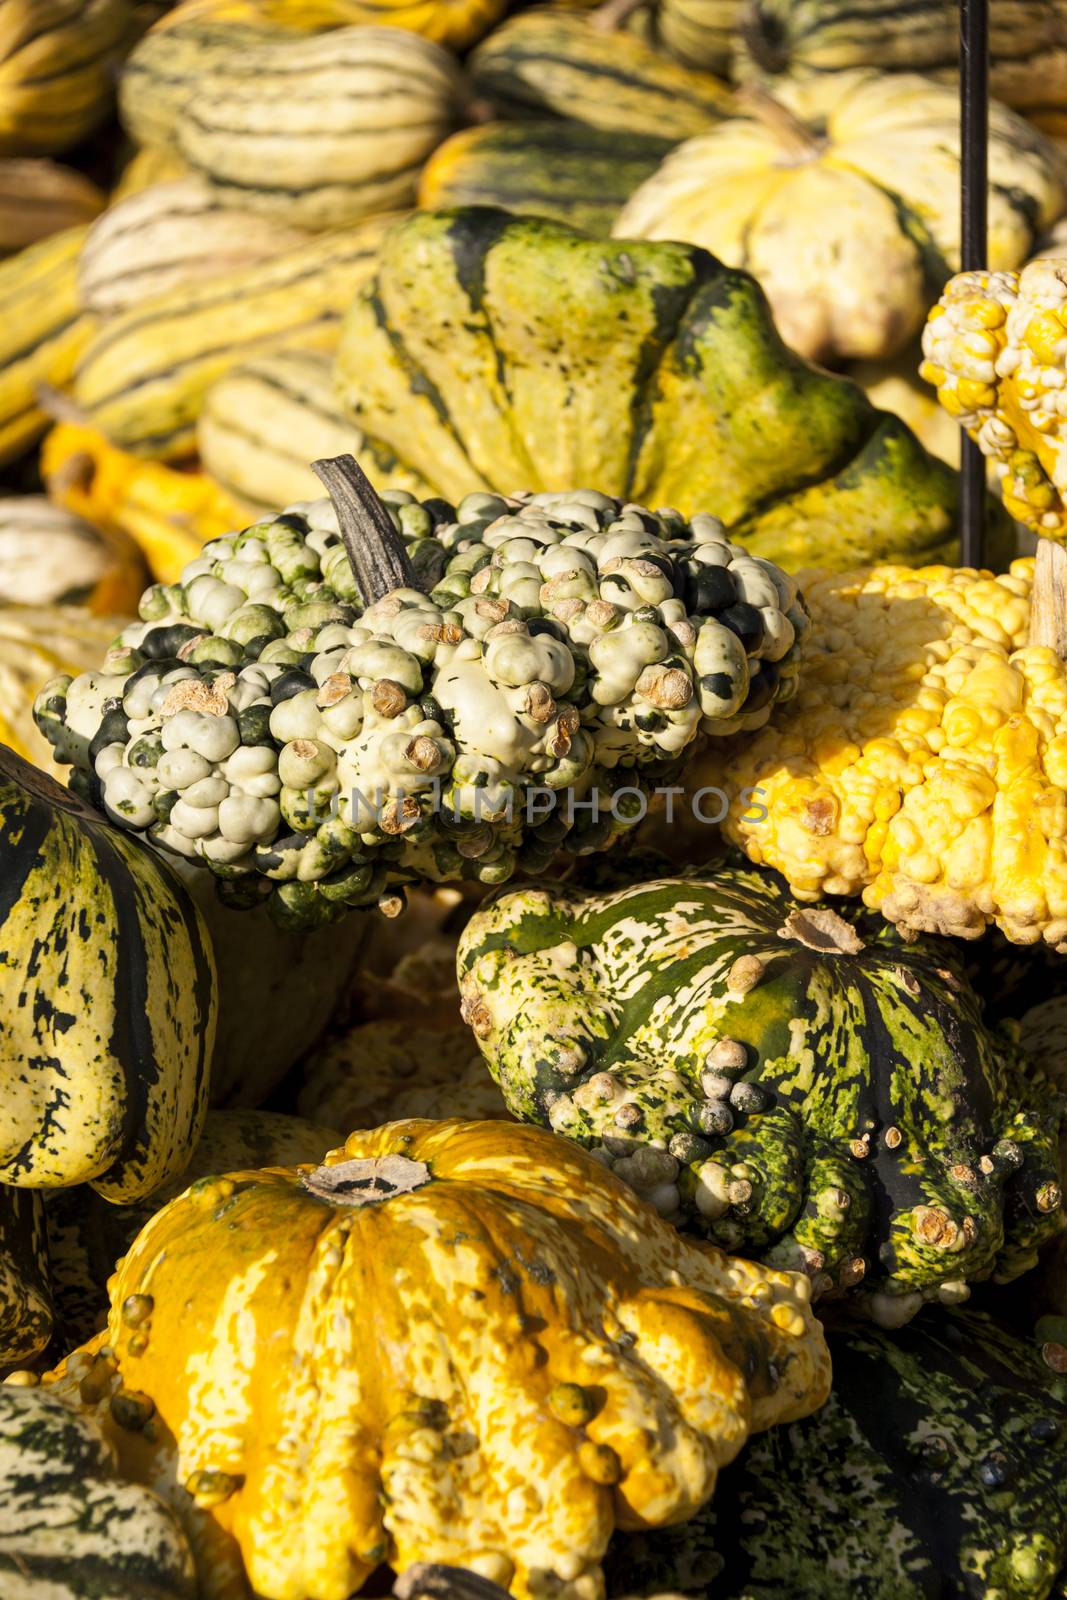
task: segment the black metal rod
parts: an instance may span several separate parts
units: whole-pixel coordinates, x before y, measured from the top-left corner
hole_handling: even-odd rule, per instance
[[[961,144],[961,266],[963,270],[983,270],[987,265],[988,115],[989,40],[988,35],[988,0],[960,0],[960,122]],[[960,559],[963,566],[981,567],[984,563],[986,479],[984,458],[978,446],[966,436],[962,437],[960,511]]]

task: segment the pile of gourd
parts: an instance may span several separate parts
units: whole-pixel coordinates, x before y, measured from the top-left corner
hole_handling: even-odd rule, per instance
[[[823,0],[672,0],[509,9],[503,0],[0,0],[0,1365],[0,1595],[19,1600],[333,1600],[390,1592],[400,1600],[779,1600],[1042,1600],[1067,1594],[1067,561],[1067,461],[1059,447],[1067,355],[1067,263],[1031,256],[1067,205],[1058,134],[1067,112],[1067,4],[1022,0],[993,22],[990,272],[957,275],[956,7],[944,0],[894,10]],[[960,426],[988,456],[987,572],[955,566]],[[1039,537],[1037,557],[1015,558],[1015,521]]]

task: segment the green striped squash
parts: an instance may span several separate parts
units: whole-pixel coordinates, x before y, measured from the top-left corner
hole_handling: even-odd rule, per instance
[[[191,177],[153,185],[115,204],[90,229],[78,260],[78,284],[83,308],[101,317],[111,317],[187,283],[243,268],[308,243],[308,234],[269,218],[223,205],[201,178]]]
[[[134,23],[129,0],[0,0],[0,155],[45,155],[73,146],[96,126],[112,105],[115,68]]]
[[[91,335],[92,320],[82,314],[77,287],[77,260],[87,234],[87,224],[54,235],[0,262],[0,467],[18,457],[33,444],[49,423],[39,403],[39,386],[62,387],[70,380],[77,358]]]
[[[65,1349],[88,1340],[103,1327],[108,1308],[107,1282],[116,1264],[153,1213],[197,1180],[208,1175],[305,1163],[318,1164],[327,1152],[343,1143],[345,1135],[334,1128],[275,1112],[250,1110],[209,1110],[200,1139],[187,1169],[135,1204],[114,1205],[84,1186],[48,1191],[44,1195],[48,1257],[58,1341]],[[30,1197],[26,1191],[7,1190],[3,1194]]]
[[[603,129],[561,120],[516,123],[496,122],[457,131],[436,150],[424,168],[420,181],[419,204],[426,209],[474,205],[495,206],[514,213],[541,215],[603,238],[609,236],[616,216],[635,189],[658,168],[671,144],[647,134]]]
[[[262,27],[205,19],[152,30],[135,46],[123,68],[118,89],[119,116],[126,133],[137,145],[157,151],[175,151],[178,123],[200,83],[217,68],[239,69],[250,50],[270,40],[270,33]]]
[[[273,258],[172,289],[107,321],[87,345],[73,383],[76,401],[91,422],[114,443],[135,453],[169,461],[190,454],[195,446],[195,427],[207,389],[234,367],[256,355],[294,345],[304,350],[333,349],[339,340],[342,317],[358,289],[374,270],[381,241],[394,218],[383,217],[322,237]]]
[[[416,475],[398,468],[385,451],[376,448],[346,416],[335,393],[331,356],[321,352],[298,349],[278,351],[235,369],[208,390],[197,424],[197,450],[203,467],[217,483],[252,506],[275,512],[294,503],[320,497],[321,485],[308,464],[313,460],[350,453],[358,458],[378,489],[401,488],[424,498],[431,491]]]
[[[337,356],[337,379],[343,404],[360,427],[453,504],[470,491],[562,491],[584,483],[639,504],[717,516],[748,549],[790,570],[815,564],[840,570],[882,558],[914,564],[955,557],[959,476],[927,453],[899,419],[875,410],[855,385],[810,366],[783,345],[755,279],[686,244],[591,240],[558,223],[481,207],[418,213],[394,229],[384,244],[379,271],[351,307]],[[996,561],[1010,538],[1004,512],[990,500],[990,561]]]
[[[944,941],[907,942],[869,913],[850,918],[794,901],[771,875],[730,867],[709,878],[690,875],[583,892],[545,885],[501,894],[471,919],[457,951],[464,1011],[511,1111],[592,1148],[665,1213],[701,1226],[724,1248],[807,1273],[823,1291],[859,1287],[874,1318],[893,1324],[913,1315],[925,1298],[965,1296],[965,1282],[991,1274],[1005,1282],[1035,1264],[1037,1247],[1062,1227],[1057,1138],[1067,1105],[1045,1082],[1025,1083],[1006,1044],[983,1027],[979,1005]]]
[[[33,1189],[89,1182],[110,1201],[135,1201],[184,1168],[197,1141],[206,1108],[216,1009],[214,961],[203,923],[192,903],[161,859],[6,748],[0,746],[0,853],[5,865],[0,897],[0,975],[6,993],[22,995],[20,1005],[4,1007],[0,1027],[0,1182]]]
[[[196,1600],[199,1593],[190,1545],[174,1512],[151,1490],[117,1475],[115,1448],[90,1415],[79,1414],[49,1389],[20,1384],[0,1387],[0,1589],[8,1600]]]
[[[227,204],[272,215],[292,224],[317,230],[342,227],[367,216],[407,205],[415,198],[418,172],[427,156],[459,121],[463,89],[458,66],[445,49],[401,28],[345,27],[322,34],[273,34],[228,51],[201,51],[174,120],[169,141]],[[170,54],[184,45],[182,26],[149,35],[134,53],[134,62],[154,61],[155,69],[130,80],[152,97],[159,77],[167,77]],[[141,120],[132,88],[123,101],[132,110],[134,132]],[[160,118],[159,106],[153,105],[148,120]]]
[[[920,71],[954,78],[958,72],[959,8],[956,0],[913,0],[905,6],[870,0],[746,0],[741,14],[740,74],[830,73],[849,67],[872,67],[882,71]],[[990,93],[1053,132],[1067,132],[1067,0],[998,0],[989,7]]]
[[[45,1349],[52,1335],[53,1311],[49,1282],[48,1249],[42,1198],[36,1191],[0,1186],[0,1369],[29,1360]]]
[[[758,1434],[719,1479],[714,1498],[689,1521],[674,1528],[616,1536],[606,1564],[610,1593],[668,1588],[729,1600],[1029,1600],[1063,1595],[1061,1567],[1067,1562],[1067,1382],[1047,1364],[1034,1340],[1022,1338],[985,1314],[969,1311],[926,1313],[909,1327],[889,1333],[853,1325],[826,1330],[834,1374],[830,1400],[810,1418]]]
[[[744,0],[656,0],[641,7],[627,20],[629,28],[685,65],[727,77],[730,72]]]
[[[733,102],[729,89],[715,77],[679,65],[630,33],[599,30],[580,14],[547,8],[517,15],[497,29],[475,49],[468,63],[474,87],[503,115],[524,117],[553,115],[605,130],[647,134],[674,142],[703,131],[731,112]]]

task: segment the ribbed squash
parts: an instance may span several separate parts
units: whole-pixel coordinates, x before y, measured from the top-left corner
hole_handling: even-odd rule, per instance
[[[408,1121],[353,1135],[318,1168],[277,1169],[202,1180],[154,1217],[136,1240],[112,1284],[108,1339],[122,1386],[110,1403],[152,1406],[177,1445],[177,1476],[212,1521],[239,1543],[253,1592],[267,1600],[346,1600],[386,1560],[398,1570],[423,1559],[467,1566],[508,1585],[516,1600],[550,1593],[562,1600],[590,1600],[602,1592],[599,1565],[614,1526],[656,1526],[689,1514],[712,1493],[719,1466],[736,1456],[748,1432],[813,1411],[829,1387],[829,1363],[803,1280],[738,1261],[681,1238],[584,1153],[537,1130],[498,1123]]]
[[[828,908],[804,909],[772,876],[741,867],[588,891],[543,884],[502,894],[473,916],[460,941],[458,959],[464,1013],[512,1112],[589,1147],[669,1218],[702,1228],[722,1247],[809,1274],[818,1293],[855,1291],[874,1320],[897,1326],[931,1298],[964,1299],[974,1280],[1011,1281],[1036,1263],[1038,1248],[1064,1227],[1057,1140],[1067,1129],[1067,1103],[1042,1082],[1028,1083],[1006,1046],[982,1024],[979,1004],[944,942],[912,944],[871,916],[846,921]]]
[[[98,187],[81,173],[47,160],[0,159],[0,255],[17,252],[54,234],[91,221],[102,211],[106,202]]]
[[[42,1199],[38,1193],[0,1185],[0,1370],[39,1355],[49,1343],[53,1327],[53,1304],[50,1290],[48,1248]],[[0,1553],[3,1547],[3,1537],[0,1533]],[[4,1567],[0,1554],[0,1573]]]
[[[6,991],[23,997],[0,1018],[0,1182],[34,1189],[88,1181],[111,1201],[135,1201],[184,1168],[197,1141],[205,1112],[215,1023],[215,974],[206,932],[195,907],[162,860],[10,751],[0,748],[0,847],[4,859],[3,928],[0,961]]]
[[[405,29],[459,52],[484,35],[507,10],[507,0],[183,0],[160,23],[161,28],[203,19],[309,32],[315,32],[347,25],[386,25]]]
[[[800,687],[787,713],[741,750],[726,744],[697,761],[692,783],[721,784],[733,801],[723,828],[753,861],[775,867],[802,899],[862,894],[866,903],[905,928],[976,938],[993,923],[1015,943],[1067,946],[1067,671],[1051,648],[1028,645],[1034,561],[1023,558],[1000,578],[966,569],[879,567],[843,575],[807,574],[805,592],[814,619]],[[738,799],[745,789],[758,791],[759,810]]]
[[[375,269],[381,240],[395,218],[380,218],[312,241],[277,257],[191,284],[184,284],[107,322],[89,342],[78,365],[73,393],[86,418],[115,444],[134,453],[169,462],[191,453],[195,445],[195,426],[207,389],[219,378],[254,355],[291,346],[305,350],[334,349],[340,337],[341,320],[354,295]]]
[[[915,76],[886,76],[857,72],[780,85],[775,100],[753,90],[750,113],[686,142],[637,190],[614,224],[618,238],[681,239],[704,246],[732,266],[747,267],[764,286],[786,344],[815,360],[882,359],[901,349],[918,332],[926,309],[959,264],[959,107],[955,90]],[[990,119],[989,261],[996,268],[1015,267],[1030,254],[1035,238],[1067,207],[1067,191],[1055,147],[1018,116],[994,105]]]
[[[0,498],[0,605],[47,606],[57,602],[83,603],[100,615],[134,612],[144,585],[144,567],[133,543],[100,530],[41,496]]]
[[[418,203],[424,209],[488,204],[515,213],[541,215],[603,238],[609,236],[616,216],[637,186],[657,169],[670,143],[647,134],[604,129],[561,120],[512,123],[498,122],[467,128],[450,136],[431,156],[420,176]]]
[[[7,1600],[197,1600],[198,1592],[191,1550],[175,1514],[147,1488],[124,1479],[116,1471],[116,1451],[91,1416],[78,1415],[53,1392],[22,1384],[0,1387],[0,1585]]]
[[[628,27],[685,65],[725,76],[729,75],[737,41],[737,31],[741,19],[744,0],[652,0],[634,11],[627,20]]]
[[[87,233],[86,224],[55,235],[0,263],[0,466],[20,456],[47,427],[47,418],[39,404],[40,385],[63,387],[71,380],[77,360],[92,333],[92,320],[82,314],[77,287],[77,260]]]
[[[203,544],[247,522],[252,508],[235,498],[202,472],[177,470],[117,449],[97,430],[66,421],[53,428],[45,438],[41,454],[41,472],[51,499],[101,528],[131,539],[140,549],[154,578],[163,582],[175,582],[188,561],[196,558]]]
[[[395,28],[363,27],[337,29],[323,35],[257,34],[238,28],[230,50],[215,42],[206,52],[197,48],[204,31],[198,23],[151,33],[134,50],[124,83],[123,108],[130,130],[145,142],[166,142],[209,181],[219,199],[311,229],[342,227],[374,214],[405,206],[414,200],[419,168],[436,145],[458,124],[463,83],[457,65],[445,50],[414,33]],[[163,104],[171,107],[175,121],[167,127]],[[216,24],[211,37],[216,40],[228,30]]]
[[[35,727],[32,712],[34,698],[43,683],[58,673],[85,671],[99,660],[126,620],[122,617],[94,615],[87,610],[69,605],[36,607],[0,605],[0,742],[43,769],[56,772],[51,746]]]
[[[313,460],[349,453],[356,454],[378,489],[400,488],[426,496],[431,490],[413,473],[399,469],[387,453],[370,443],[346,415],[335,392],[331,358],[323,353],[296,349],[277,352],[235,369],[207,391],[197,425],[197,446],[201,463],[214,480],[247,505],[275,512],[295,502],[318,498],[322,486],[308,464]]]
[[[308,234],[252,212],[222,205],[202,178],[191,177],[156,184],[113,205],[88,232],[78,263],[78,281],[83,309],[108,318],[185,284],[245,268],[308,242]]]
[[[1067,541],[1067,470],[1062,443],[1067,435],[1062,386],[1067,347],[1067,259],[1055,257],[1031,261],[1019,272],[963,272],[951,280],[938,304],[932,309],[924,332],[921,377],[934,386],[942,408],[977,442],[1000,481],[1004,502],[1012,515],[1041,535]]]
[[[586,482],[642,504],[716,515],[753,552],[793,569],[813,560],[844,568],[878,551],[916,563],[955,551],[958,478],[927,454],[898,419],[873,410],[857,387],[810,367],[783,346],[757,283],[692,246],[591,241],[557,224],[474,209],[420,214],[397,227],[384,244],[380,270],[349,313],[337,361],[339,393],[358,424],[446,497],[487,488],[561,490]],[[1006,518],[991,512],[990,559],[1005,545]]]
[[[0,0],[0,155],[34,155],[54,153],[78,142],[103,118],[112,103],[115,70],[134,21],[128,0]]]
[[[924,0],[902,7],[871,0],[857,6],[854,0],[746,0],[740,17],[742,46],[738,69],[770,74],[833,73],[846,68],[873,67],[882,72],[921,70],[951,79],[957,75],[959,54],[959,11],[956,0]],[[993,94],[1051,131],[1067,130],[1067,7],[1062,0],[1000,0],[989,8],[990,87]]]
[[[1067,1555],[1067,1386],[1037,1346],[982,1314],[971,1311],[928,1313],[893,1334],[854,1326],[828,1332],[835,1380],[830,1400],[814,1417],[753,1439],[740,1462],[724,1472],[714,1501],[691,1521],[674,1529],[617,1537],[608,1561],[609,1589],[627,1587],[646,1594],[664,1584],[727,1600],[969,1600],[1040,1600],[1063,1593],[1056,1579]]]
[[[88,1340],[105,1325],[108,1308],[107,1281],[143,1226],[156,1211],[195,1182],[209,1175],[243,1169],[317,1163],[341,1138],[335,1129],[273,1111],[208,1111],[201,1136],[186,1170],[134,1205],[112,1205],[86,1186],[46,1191],[43,1196],[16,1190],[0,1190],[0,1208],[6,1195],[20,1201],[44,1199],[45,1212],[40,1235],[45,1240],[58,1341],[63,1349]]]
[[[583,15],[558,8],[521,13],[494,31],[472,54],[468,66],[475,89],[505,115],[554,115],[609,131],[646,134],[675,141],[704,130],[729,114],[734,104],[729,89],[717,78],[682,67],[631,34],[594,28]]]

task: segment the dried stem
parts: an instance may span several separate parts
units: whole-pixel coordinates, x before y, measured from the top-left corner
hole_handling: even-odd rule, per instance
[[[360,589],[365,605],[369,606],[393,590],[418,588],[417,580],[403,541],[382,502],[353,455],[315,460],[311,467],[328,490],[337,512],[340,530],[352,570]]]
[[[1067,548],[1047,538],[1039,538],[1036,558],[1034,582],[1031,598],[1029,641],[1030,646],[1044,646],[1053,649],[1062,660],[1067,660]]]

